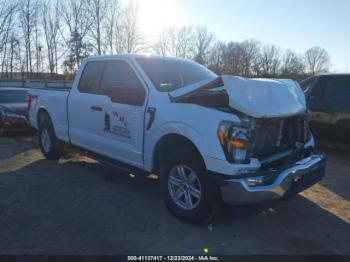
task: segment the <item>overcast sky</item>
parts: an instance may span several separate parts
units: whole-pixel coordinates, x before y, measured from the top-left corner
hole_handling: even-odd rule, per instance
[[[155,36],[160,29],[167,26],[179,26],[191,24],[195,25],[200,24],[205,25],[214,32],[217,38],[226,41],[232,40],[237,41],[253,38],[267,44],[274,44],[284,49],[289,48],[299,53],[303,53],[310,47],[317,45],[326,49],[330,54],[332,66],[332,71],[350,71],[350,0],[137,0],[139,4],[139,20],[143,33],[150,36]],[[125,2],[129,0],[121,0]]]

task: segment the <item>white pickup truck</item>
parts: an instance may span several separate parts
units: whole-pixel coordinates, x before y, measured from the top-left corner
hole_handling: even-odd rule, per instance
[[[122,55],[93,57],[85,59],[77,73],[71,89],[32,88],[28,100],[30,124],[38,130],[39,145],[44,156],[48,159],[57,160],[64,152],[65,145],[70,145],[128,168],[137,174],[155,174],[159,175],[162,194],[167,206],[174,215],[190,223],[199,223],[210,217],[217,203],[222,200],[228,203],[243,204],[292,196],[321,180],[325,171],[325,157],[315,150],[313,137],[308,127],[304,94],[297,83],[291,80],[248,79],[234,76],[218,76],[203,66],[184,59],[152,56]]]

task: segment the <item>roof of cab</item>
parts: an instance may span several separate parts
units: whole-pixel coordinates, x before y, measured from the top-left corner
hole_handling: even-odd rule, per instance
[[[178,57],[168,56],[153,55],[139,54],[123,54],[121,55],[104,55],[94,56],[88,57],[83,60],[83,62],[94,61],[98,61],[108,59],[118,58],[131,59],[129,60],[138,59],[142,59],[140,58],[147,59],[147,58],[154,59],[175,60],[182,61],[192,61],[190,60]]]
[[[315,77],[320,77],[335,76],[350,76],[350,73],[323,73],[313,76],[312,76],[308,78]]]
[[[330,77],[345,76],[350,76],[350,73],[322,73],[317,75],[311,76],[306,78],[299,82],[301,83],[308,80],[312,78],[316,78],[323,77],[321,78]]]

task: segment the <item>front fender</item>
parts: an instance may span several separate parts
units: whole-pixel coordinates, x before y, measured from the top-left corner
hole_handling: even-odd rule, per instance
[[[156,129],[151,132],[147,134],[147,139],[145,139],[145,169],[149,171],[153,168],[153,154],[157,144],[164,136],[169,135],[179,135],[184,137],[191,141],[200,153],[205,163],[206,161],[206,155],[209,150],[209,146],[205,139],[204,139],[199,131],[194,128],[183,123],[177,122],[169,122],[160,126]]]

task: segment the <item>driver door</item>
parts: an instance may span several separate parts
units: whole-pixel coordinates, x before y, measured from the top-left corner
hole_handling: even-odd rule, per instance
[[[115,59],[111,60],[107,60],[101,81],[99,93],[106,97],[105,102],[102,107],[103,122],[99,123],[100,127],[101,137],[103,137],[104,151],[106,155],[116,159],[139,167],[143,167],[143,142],[146,90],[136,72],[128,61],[123,59]]]

